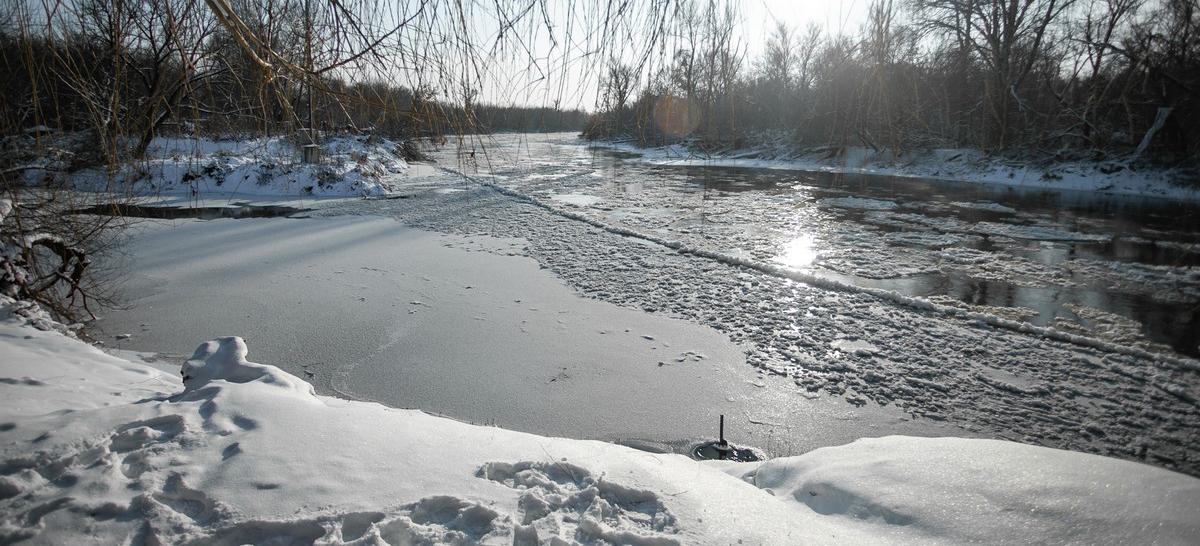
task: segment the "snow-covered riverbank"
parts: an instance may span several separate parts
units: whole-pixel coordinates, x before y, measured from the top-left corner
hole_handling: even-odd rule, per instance
[[[183,368],[183,382],[174,371],[108,355],[55,331],[36,329],[6,300],[0,308],[1,422],[0,532],[6,541],[25,539],[38,544],[180,543],[459,544],[560,544],[559,540],[609,544],[742,544],[1003,543],[1188,543],[1200,529],[1200,480],[1138,463],[992,440],[880,438],[757,464],[700,463],[678,455],[653,454],[604,443],[543,437],[466,424],[413,411],[317,396],[308,383],[276,367],[247,362],[247,345],[238,337],[204,342]]]
[[[111,192],[117,195],[159,199],[177,197],[198,200],[234,197],[283,198],[383,196],[391,192],[394,179],[410,170],[401,144],[384,138],[348,135],[325,138],[319,146],[319,163],[302,163],[300,148],[296,142],[283,137],[213,139],[200,137],[158,137],[152,140],[143,159],[126,164],[113,174],[101,167],[87,168],[67,173],[71,158],[80,152],[82,135],[68,133],[44,138],[43,149],[36,155],[16,160],[24,165],[26,181],[31,184],[66,185],[84,191]],[[31,150],[38,149],[30,137],[19,135],[10,138],[26,138],[30,141],[23,144]],[[23,143],[8,143],[10,147]]]
[[[1045,164],[989,156],[977,150],[963,149],[939,149],[909,152],[898,156],[888,151],[856,146],[798,154],[786,146],[764,146],[707,154],[681,144],[644,148],[627,141],[596,140],[587,142],[589,146],[634,154],[653,164],[683,166],[712,166],[885,175],[1028,188],[1098,192],[1106,194],[1154,197],[1194,202],[1200,201],[1200,186],[1194,173],[1189,177],[1179,170],[1137,166],[1120,159],[1108,161],[1062,161]]]

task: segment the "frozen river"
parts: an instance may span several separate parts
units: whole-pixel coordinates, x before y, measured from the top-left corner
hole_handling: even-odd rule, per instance
[[[992,436],[1141,460],[1194,473],[1200,472],[1200,366],[1196,366],[1200,247],[1196,206],[1162,201],[1111,198],[911,179],[749,169],[654,166],[626,154],[590,149],[571,135],[505,135],[479,145],[441,150],[438,164],[471,177],[431,169],[398,182],[403,199],[308,202],[301,218],[149,221],[128,245],[126,309],[109,313],[99,324],[113,345],[180,358],[206,338],[234,334],[248,338],[252,358],[308,376],[321,390],[539,433],[619,441],[673,450],[711,434],[718,413],[729,414],[736,439],[779,455],[885,434]]]
[[[488,142],[488,160],[461,166],[494,175],[499,184],[602,221],[740,257],[769,262],[864,287],[873,287],[965,306],[986,306],[988,312],[1092,336],[1200,357],[1200,205],[1167,200],[873,175],[704,166],[664,166],[645,163],[631,154],[586,148],[572,134],[551,137],[507,135]],[[457,158],[445,157],[442,163],[453,164]]]

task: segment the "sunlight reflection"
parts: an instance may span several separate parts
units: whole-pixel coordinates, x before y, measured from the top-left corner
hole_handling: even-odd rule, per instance
[[[817,257],[817,252],[815,246],[815,239],[813,235],[809,234],[801,234],[784,245],[781,254],[776,260],[789,267],[796,268],[803,268],[811,266]]]

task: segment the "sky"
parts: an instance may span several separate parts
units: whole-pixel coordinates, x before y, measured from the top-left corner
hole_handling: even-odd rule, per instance
[[[661,65],[664,61],[660,50],[647,57],[638,32],[647,28],[640,15],[627,16],[632,26],[602,51],[596,51],[587,38],[576,37],[573,44],[564,38],[568,28],[577,37],[580,29],[601,27],[605,17],[617,2],[550,0],[548,15],[527,18],[528,26],[522,30],[524,44],[519,49],[489,60],[478,101],[493,103],[536,106],[557,104],[566,108],[594,109],[603,66],[601,60],[615,57],[631,64]],[[777,20],[799,30],[811,23],[822,27],[828,32],[856,33],[866,15],[867,0],[733,0],[738,14],[737,44],[746,52],[744,71],[751,70],[755,59],[761,56],[767,37]],[[485,11],[476,17],[476,31],[482,43],[493,43],[496,35],[494,14]],[[551,20],[557,44],[553,44],[544,23]],[[644,10],[651,2],[632,2]],[[529,64],[530,56],[539,59],[534,67]],[[697,0],[702,6],[707,0]]]
[[[461,102],[464,81],[470,80],[476,93],[475,101],[502,105],[555,106],[595,110],[603,69],[610,58],[655,70],[663,65],[677,45],[670,40],[647,56],[646,36],[656,27],[664,5],[671,9],[689,1],[702,9],[729,4],[735,7],[738,23],[735,47],[745,53],[743,72],[749,72],[761,54],[776,19],[798,30],[813,22],[828,33],[857,33],[869,0],[410,0],[382,3],[371,0],[352,0],[348,3],[370,11],[366,23],[375,22],[377,32],[385,32],[403,20],[411,31],[399,33],[396,38],[405,53],[385,66],[376,66],[354,75],[345,72],[347,79],[370,79],[413,87],[419,83],[433,87],[444,101]],[[59,0],[20,0],[21,5],[37,18]],[[603,31],[606,21],[623,20],[622,29]],[[518,20],[498,36],[504,19]],[[505,45],[501,51],[493,49],[497,43]],[[467,46],[474,54],[462,53]],[[498,9],[506,13],[497,18]]]
[[[865,19],[868,0],[748,0],[740,3],[744,18],[744,28],[748,31],[769,28],[773,20],[779,20],[795,28],[802,28],[810,23],[815,23],[822,27],[847,33],[857,31],[861,21]]]

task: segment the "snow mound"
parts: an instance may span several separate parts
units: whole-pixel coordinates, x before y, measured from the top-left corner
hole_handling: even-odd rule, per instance
[[[303,394],[315,396],[312,385],[274,366],[259,364],[247,361],[248,348],[241,337],[231,336],[205,342],[198,347],[191,358],[183,364],[181,372],[186,392],[192,392],[214,381],[223,381],[231,383],[245,383],[256,381],[278,386]]]
[[[608,443],[545,437],[472,425],[415,411],[313,395],[306,382],[273,366],[248,362],[245,341],[230,336],[203,343],[183,367],[184,379],[148,364],[122,360],[53,330],[36,330],[25,317],[5,312],[0,317],[0,543],[81,544],[563,545],[797,544],[1118,543],[1189,543],[1200,531],[1200,479],[1136,463],[1000,441],[885,437],[754,464],[694,461],[680,455],[648,453]]]
[[[930,439],[888,437],[859,440],[848,445],[819,449],[802,456],[769,460],[750,470],[735,468],[732,473],[780,498],[791,500],[821,514],[874,522],[881,525],[906,526],[960,543],[1087,543],[1101,535],[1107,543],[1154,542],[1142,533],[1153,527],[1164,542],[1186,543],[1197,522],[1198,509],[1188,504],[1200,496],[1200,482],[1165,470],[1147,468],[1110,458],[994,440]]]

